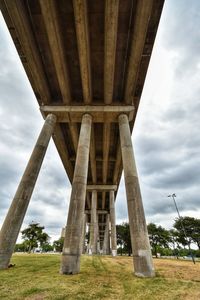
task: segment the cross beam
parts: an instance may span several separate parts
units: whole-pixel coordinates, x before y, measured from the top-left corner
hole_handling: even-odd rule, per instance
[[[101,105],[97,106],[89,105],[79,106],[75,105],[71,106],[63,105],[61,106],[45,105],[40,107],[41,112],[45,118],[49,113],[53,113],[57,118],[57,122],[69,123],[70,122],[80,123],[82,119],[82,116],[87,113],[91,115],[92,117],[93,122],[97,123],[114,122],[118,122],[118,118],[119,114],[123,113],[127,115],[130,122],[131,121],[132,121],[134,116],[134,112],[135,110],[133,105]]]
[[[94,191],[92,190],[101,191],[112,191],[110,190],[116,191],[117,189],[117,185],[108,185],[104,184],[106,185],[87,185],[87,191]]]

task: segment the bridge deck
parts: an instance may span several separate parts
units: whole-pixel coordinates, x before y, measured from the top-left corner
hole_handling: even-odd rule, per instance
[[[122,171],[122,167],[118,125],[116,119],[119,107],[124,111],[129,107],[130,126],[132,131],[140,99],[158,25],[164,0],[146,0],[95,1],[91,0],[85,1],[74,1],[20,0],[0,0],[0,6],[10,32],[43,114],[57,109],[57,114],[61,116],[53,138],[58,151],[70,181],[72,182],[80,125],[80,117],[83,112],[97,108],[93,120],[88,179],[88,185],[96,184],[113,185],[118,186]],[[105,191],[98,191],[98,209],[107,210],[109,206],[109,193]],[[86,201],[86,209],[90,208],[90,191],[88,191],[88,201]],[[70,112],[71,106],[78,110],[77,114]],[[111,113],[106,112],[110,107]],[[103,218],[99,221],[105,222]]]

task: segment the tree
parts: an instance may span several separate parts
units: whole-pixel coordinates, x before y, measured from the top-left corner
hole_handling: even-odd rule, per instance
[[[64,239],[62,236],[60,239],[56,240],[53,242],[53,246],[57,252],[62,252],[63,247],[64,243]]]
[[[179,241],[183,246],[190,245],[192,242],[196,244],[197,245],[199,250],[200,250],[200,219],[198,219],[191,217],[187,216],[185,217],[177,218],[173,226],[177,231],[179,237]],[[185,234],[182,227],[182,226],[183,224],[185,232]],[[185,236],[186,233],[186,237]]]
[[[148,228],[149,238],[152,249],[153,255],[154,253],[157,258],[158,256],[158,247],[160,247],[169,248],[170,236],[169,231],[164,228],[153,223],[148,224]]]
[[[54,247],[50,244],[48,242],[44,243],[43,242],[42,248],[41,246],[42,252],[47,252],[55,250],[54,249]]]
[[[24,241],[24,242],[20,244],[16,244],[15,247],[14,251],[17,252],[27,252],[28,250],[28,246],[26,241]]]
[[[49,238],[50,238],[47,233],[43,232],[44,228],[44,226],[39,226],[39,223],[31,223],[27,228],[22,231],[22,238],[26,243],[28,247],[28,251],[29,253],[35,248],[39,246],[42,248],[42,245],[48,242]]]
[[[132,252],[131,240],[130,233],[129,223],[125,222],[120,225],[116,225],[117,239],[117,244],[120,245],[121,250],[121,254],[122,254],[122,250],[130,256]]]

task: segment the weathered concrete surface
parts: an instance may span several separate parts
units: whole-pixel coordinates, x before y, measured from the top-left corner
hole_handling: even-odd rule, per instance
[[[86,233],[86,228],[88,219],[88,215],[84,213],[83,219],[83,223],[82,238],[82,253],[84,254],[86,251],[85,239]]]
[[[123,114],[119,116],[119,125],[121,146],[123,166],[127,198],[130,229],[131,238],[133,254],[134,266],[134,270],[136,275],[140,277],[151,277],[155,276],[154,268],[152,258],[148,235],[145,218],[141,195],[138,178],[132,145],[130,129],[128,120],[127,115]]]
[[[85,114],[82,119],[80,134],[78,145],[77,154],[71,193],[70,204],[68,214],[67,226],[66,230],[63,250],[61,267],[60,272],[62,274],[74,274],[79,273],[80,269],[80,258],[82,251],[82,232],[84,212],[85,207],[86,189],[87,178],[90,142],[92,118],[89,114]]]
[[[28,163],[21,180],[11,205],[0,232],[0,269],[5,269],[8,267],[10,259],[14,250],[14,247],[21,227],[31,196],[39,173],[47,148],[48,144],[53,132],[56,121],[56,116],[51,114],[47,116],[47,117],[35,146]]]
[[[107,214],[106,219],[106,223],[104,235],[103,248],[103,254],[105,255],[109,255],[110,253],[110,242],[109,227],[109,214]]]
[[[117,248],[116,231],[116,226],[115,209],[114,192],[115,191],[110,191],[110,214],[111,230],[111,247],[112,255],[115,256],[117,255]]]
[[[97,233],[98,235],[97,226],[97,192],[95,189],[93,192],[92,190],[91,213],[90,230],[90,243],[89,241],[90,247],[90,254],[97,254]]]

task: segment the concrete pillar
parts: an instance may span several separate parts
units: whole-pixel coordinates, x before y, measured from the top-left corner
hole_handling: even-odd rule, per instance
[[[97,220],[96,225],[97,239],[97,244],[96,242],[97,246],[97,254],[100,254],[101,252],[100,238],[99,229],[99,225],[98,224],[99,216],[97,212]]]
[[[91,214],[90,229],[90,243],[89,241],[90,247],[90,254],[97,254],[97,233],[98,235],[97,228],[97,192],[98,191],[94,190],[92,192],[91,210]]]
[[[153,264],[151,251],[145,218],[141,195],[138,178],[134,156],[131,138],[129,123],[127,115],[121,114],[119,117],[119,126],[121,146],[122,157],[126,190],[128,209],[129,221],[130,227],[130,231],[132,246],[133,256],[135,275],[141,277],[151,277],[155,276],[154,268]]]
[[[109,228],[109,214],[107,214],[106,217],[106,223],[104,235],[103,246],[103,254],[105,255],[109,255],[110,253],[110,243]]]
[[[92,120],[92,118],[88,113],[82,116],[82,121],[78,146],[75,167],[70,202],[68,214],[67,225],[65,236],[62,258],[60,273],[63,274],[74,274],[79,273],[80,269],[80,258],[82,251],[82,234],[83,220],[85,207],[86,187],[88,171],[89,152]]]
[[[115,256],[117,255],[117,248],[116,231],[116,226],[115,209],[114,192],[115,191],[110,191],[110,214],[111,230],[111,247],[112,255]]]
[[[86,231],[87,221],[87,214],[84,213],[83,221],[83,225],[82,238],[82,252],[83,254],[87,251],[86,250],[85,247],[86,249],[85,240]]]
[[[37,179],[46,151],[50,138],[51,138],[56,121],[56,116],[50,113],[47,117],[35,146],[30,158],[19,185],[11,205],[0,232],[0,269],[5,269],[8,267],[10,259],[14,250],[15,245],[26,211]]]

